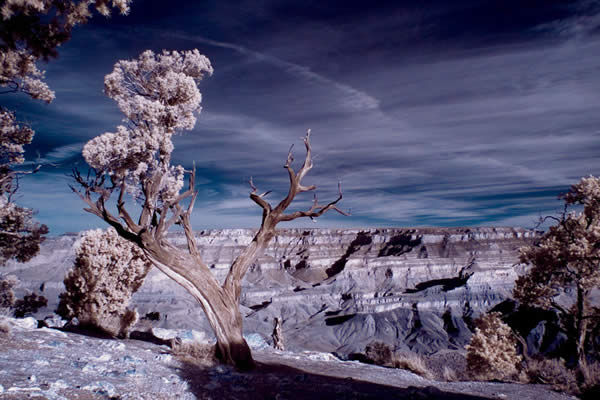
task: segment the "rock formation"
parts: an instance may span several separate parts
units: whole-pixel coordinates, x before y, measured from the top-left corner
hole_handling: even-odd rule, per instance
[[[259,333],[267,339],[271,335],[274,318],[281,317],[286,348],[292,350],[334,351],[343,356],[360,351],[373,340],[381,340],[400,349],[409,349],[426,355],[441,349],[462,349],[470,337],[470,319],[509,297],[519,270],[517,252],[519,247],[529,244],[537,236],[537,232],[516,228],[480,227],[476,228],[354,229],[282,229],[265,253],[245,276],[242,304],[246,331]],[[151,312],[160,312],[160,319],[151,323],[156,327],[207,330],[207,323],[195,301],[181,288],[157,270],[153,270],[132,302],[141,316]],[[73,265],[73,245],[78,235],[66,235],[47,239],[37,257],[25,264],[10,263],[2,272],[16,275],[21,280],[22,290],[39,291],[41,287],[49,301],[47,313],[55,308],[66,270]],[[223,279],[231,262],[252,239],[254,231],[246,229],[198,231],[197,241],[205,260],[218,278]],[[185,246],[185,236],[175,233],[169,238],[178,245]]]

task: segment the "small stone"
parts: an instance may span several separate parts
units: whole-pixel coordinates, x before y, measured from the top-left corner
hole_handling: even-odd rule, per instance
[[[152,330],[152,334],[156,337],[160,339],[166,340],[173,339],[178,336],[178,332],[174,330],[165,329],[161,328],[153,328]]]
[[[50,364],[49,361],[45,360],[36,360],[32,363],[37,367],[44,367],[49,365]]]
[[[10,321],[11,325],[15,327],[29,330],[33,329],[37,329],[38,325],[38,321],[35,318],[31,317],[25,317],[27,318],[17,319],[13,319]]]
[[[266,347],[270,347],[269,345],[261,335],[257,333],[251,333],[243,336],[250,348],[254,350],[268,348]]]
[[[91,358],[91,360],[98,362],[106,362],[111,360],[111,355],[107,353],[106,353],[98,357]]]
[[[63,328],[67,321],[63,319],[59,316],[55,314],[51,316],[47,316],[43,321],[47,327],[52,328]]]

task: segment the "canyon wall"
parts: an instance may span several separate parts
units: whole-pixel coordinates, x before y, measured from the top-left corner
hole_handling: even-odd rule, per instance
[[[245,319],[245,330],[269,338],[275,317],[282,317],[285,341],[288,348],[338,352],[341,356],[362,350],[372,340],[381,340],[400,348],[427,354],[444,349],[461,349],[470,337],[470,319],[509,297],[515,280],[523,267],[517,265],[519,248],[532,242],[539,233],[518,228],[478,227],[479,228],[282,229],[265,252],[250,269],[245,277],[241,309]],[[209,330],[201,309],[182,288],[154,268],[133,301],[141,315],[151,312],[160,312],[160,320],[152,323],[158,327]],[[67,235],[46,240],[38,257],[25,264],[9,263],[2,273],[16,275],[22,282],[21,290],[43,291],[49,302],[47,313],[55,309],[65,272],[73,265],[73,247],[78,235]],[[232,261],[252,239],[255,231],[247,229],[198,231],[196,240],[205,260],[219,279],[223,280]],[[178,246],[185,247],[183,234],[173,233],[168,238]]]

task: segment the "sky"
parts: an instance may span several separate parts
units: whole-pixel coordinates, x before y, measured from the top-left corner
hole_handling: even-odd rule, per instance
[[[174,162],[189,168],[195,160],[199,193],[192,221],[195,229],[259,227],[262,210],[248,198],[250,176],[261,191],[274,191],[267,199],[276,204],[287,192],[288,176],[283,168],[289,147],[294,144],[296,168],[304,157],[301,137],[311,128],[315,166],[303,183],[317,185],[318,198],[325,203],[337,196],[337,182],[341,180],[344,197],[339,207],[353,214],[347,217],[328,213],[315,223],[309,220],[279,225],[318,227],[514,226],[534,227],[539,217],[556,213],[562,206],[557,197],[581,177],[600,173],[600,1],[530,0],[331,1],[237,0],[172,1],[133,0],[130,16],[94,17],[88,25],[75,29],[72,40],[59,49],[59,57],[42,66],[57,100],[47,105],[20,95],[2,96],[3,104],[37,131],[33,143],[27,148],[27,166],[42,163],[42,170],[21,180],[18,203],[38,210],[37,219],[49,226],[51,236],[105,226],[102,220],[83,211],[84,203],[69,189],[71,168],[88,171],[80,152],[85,142],[105,132],[113,132],[123,117],[114,101],[103,95],[103,78],[118,60],[136,58],[143,50],[188,50],[196,48],[210,59],[215,73],[200,83],[204,106],[194,129],[175,138]],[[291,209],[309,209],[312,197],[300,196]]]

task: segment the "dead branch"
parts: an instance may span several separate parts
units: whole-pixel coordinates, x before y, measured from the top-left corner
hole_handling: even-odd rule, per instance
[[[315,190],[316,186],[304,186],[301,181],[313,167],[310,139],[310,128],[303,139],[306,150],[306,156],[302,166],[296,173],[292,166],[293,159],[292,146],[289,150],[284,167],[288,172],[290,183],[288,194],[274,209],[264,198],[269,192],[258,195],[258,190],[251,177],[249,182],[251,189],[250,198],[263,209],[263,217],[261,226],[253,240],[235,260],[227,276],[223,285],[224,290],[232,295],[238,303],[241,295],[241,280],[250,266],[262,252],[275,233],[276,225],[281,221],[291,221],[303,217],[316,218],[331,210],[336,211],[343,215],[350,215],[337,207],[337,203],[342,199],[341,183],[338,183],[338,198],[323,206],[319,205],[316,193],[312,206],[306,211],[300,211],[285,215],[285,210],[293,201],[297,194],[308,191]]]

